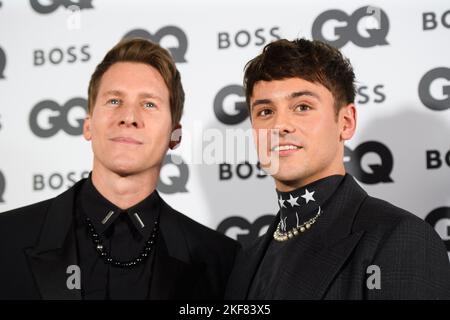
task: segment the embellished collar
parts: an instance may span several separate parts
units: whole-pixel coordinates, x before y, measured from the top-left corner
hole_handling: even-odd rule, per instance
[[[141,235],[145,238],[149,237],[152,231],[154,222],[158,216],[161,200],[156,190],[152,192],[149,196],[137,204],[125,210],[123,210],[113,204],[98,191],[93,184],[91,174],[81,188],[80,193],[81,207],[84,213],[91,221],[96,231],[100,234],[105,233],[119,218],[128,220]]]
[[[276,189],[278,200],[278,204],[280,208],[280,218],[279,227],[274,236],[276,240],[286,240],[288,237],[288,232],[292,231],[290,237],[299,231],[303,232],[311,226],[322,212],[323,205],[332,195],[344,177],[343,175],[332,175],[313,182],[307,185],[288,192],[282,192]],[[283,238],[277,238],[277,234],[283,236]]]

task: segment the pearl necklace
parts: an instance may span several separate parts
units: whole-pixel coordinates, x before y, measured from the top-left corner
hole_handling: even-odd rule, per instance
[[[118,267],[124,268],[128,268],[133,267],[141,263],[147,259],[150,253],[155,242],[158,230],[158,219],[154,222],[154,226],[151,234],[149,238],[146,242],[139,256],[133,259],[126,261],[120,261],[113,258],[111,256],[108,252],[106,252],[103,244],[90,219],[86,218],[85,220],[87,225],[90,236],[95,246],[96,246],[96,250],[99,255],[104,261],[106,263]]]
[[[295,227],[288,231],[281,231],[281,219],[273,235],[273,238],[278,241],[285,241],[294,237],[304,232],[309,229],[314,224],[321,213],[321,209],[319,206],[319,209],[316,215],[302,224]]]

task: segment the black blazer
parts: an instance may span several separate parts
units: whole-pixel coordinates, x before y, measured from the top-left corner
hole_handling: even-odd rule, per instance
[[[443,242],[431,226],[412,214],[381,200],[370,197],[354,180],[351,176],[347,175],[313,227],[321,230],[307,240],[299,235],[295,243],[304,255],[296,255],[292,250],[290,261],[279,275],[279,281],[272,291],[272,299],[450,299],[450,264]],[[247,299],[250,286],[272,237],[279,219],[278,214],[266,234],[258,239],[255,243],[238,255],[227,289],[226,299]],[[372,270],[366,270],[371,264],[380,267],[380,289],[369,289],[367,285],[370,276],[374,274]]]
[[[69,265],[78,265],[75,234],[73,226],[74,197],[83,179],[71,188],[55,198],[0,214],[0,299],[81,299],[80,290],[75,289],[71,290],[67,289],[66,281],[69,276],[66,272]],[[171,227],[161,229],[157,242],[149,295],[150,299],[218,299],[223,298],[226,283],[232,268],[235,256],[239,246],[237,242],[194,221],[173,209],[163,201],[160,214],[160,224]]]

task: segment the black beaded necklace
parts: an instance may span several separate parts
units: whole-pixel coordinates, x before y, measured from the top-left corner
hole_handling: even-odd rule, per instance
[[[120,261],[113,258],[111,256],[108,252],[105,251],[105,248],[101,240],[99,235],[96,231],[90,219],[87,217],[85,219],[91,239],[96,247],[96,250],[99,255],[104,261],[106,263],[117,267],[126,268],[130,268],[139,265],[147,259],[151,252],[152,248],[155,243],[159,227],[158,219],[155,220],[153,229],[151,234],[149,238],[146,242],[139,256],[133,259],[126,261]]]

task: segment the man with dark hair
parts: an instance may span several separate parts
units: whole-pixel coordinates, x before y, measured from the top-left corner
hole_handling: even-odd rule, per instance
[[[302,39],[294,41],[280,40],[267,45],[261,54],[248,63],[245,70],[244,83],[252,126],[255,130],[257,149],[262,165],[275,179],[279,212],[265,235],[239,254],[227,288],[226,297],[236,299],[450,299],[450,267],[448,257],[442,241],[431,226],[412,214],[381,200],[369,196],[345,171],[343,162],[344,142],[353,136],[356,126],[356,119],[354,75],[350,62],[336,49],[322,42]]]
[[[155,190],[163,160],[168,148],[173,149],[180,141],[180,120],[183,108],[184,94],[179,73],[169,53],[158,45],[142,39],[123,40],[108,52],[91,77],[88,93],[88,112],[83,129],[84,139],[91,141],[94,158],[92,171],[89,178],[81,180],[64,193],[52,199],[0,214],[0,299],[222,299],[238,246],[237,242],[203,226],[171,208]]]

